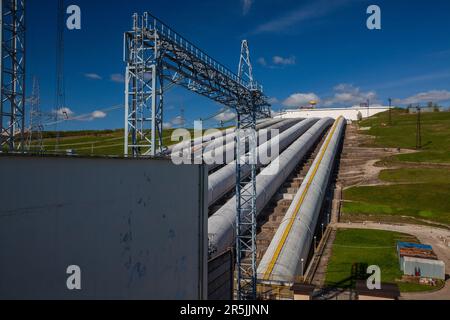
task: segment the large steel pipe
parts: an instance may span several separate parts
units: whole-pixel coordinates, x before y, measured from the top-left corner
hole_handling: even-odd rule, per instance
[[[211,205],[231,190],[235,186],[236,178],[236,161],[234,161],[225,166],[225,167],[210,175],[208,181],[208,204]],[[316,123],[320,120],[318,118],[305,120],[295,125],[282,133],[278,136],[279,142],[279,152],[283,151]],[[272,141],[271,139],[257,148],[256,153],[258,156],[258,165],[261,165],[260,159],[266,157],[269,162],[268,164],[279,155],[271,152],[271,147]],[[251,171],[249,166],[245,166],[241,171],[241,175],[244,177],[249,175]],[[249,156],[247,155],[240,160],[243,161]],[[324,121],[321,123],[328,122],[329,121]]]
[[[339,146],[342,140],[345,127],[345,119],[339,118],[334,124],[313,164],[278,229],[258,268],[258,278],[269,283],[274,283],[290,284],[295,282],[298,274],[303,275],[306,270],[306,263],[311,247],[313,241],[319,215],[322,207],[325,194],[328,187],[332,169],[339,151]]]
[[[211,171],[222,165],[225,165],[235,160],[236,159],[235,150],[236,144],[235,140],[234,140],[223,146],[213,147],[215,146],[208,146],[203,154],[198,156],[202,156],[204,163],[208,164],[208,170]],[[288,119],[271,125],[263,129],[259,130],[257,137],[257,143],[258,147],[261,143],[264,143],[271,138],[272,130],[278,130],[278,132],[283,132],[285,131],[301,120],[302,119]],[[248,146],[245,147],[248,149]]]
[[[256,201],[257,213],[258,215],[303,158],[318,140],[322,134],[333,122],[332,118],[322,119],[317,123],[302,136],[298,139],[276,159],[258,175],[256,183],[257,198]],[[223,252],[234,244],[235,236],[236,208],[236,198],[232,197],[225,205],[209,218],[208,223],[209,253],[211,258]],[[244,188],[250,188],[249,184]]]
[[[233,128],[229,128],[218,133],[218,132],[210,134],[187,141],[181,142],[168,147],[167,149],[167,153],[170,154],[175,150],[183,150],[187,148],[194,148],[197,146],[201,146],[204,148],[212,144],[216,147],[222,145],[227,144],[235,140],[235,135],[236,129],[234,126]],[[280,119],[265,119],[258,122],[256,129],[259,130],[263,129],[280,122],[284,120]],[[193,152],[196,150],[192,150]]]

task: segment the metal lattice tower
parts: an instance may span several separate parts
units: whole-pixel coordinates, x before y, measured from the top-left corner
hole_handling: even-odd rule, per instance
[[[25,139],[24,131],[25,123],[25,0],[0,0],[0,6],[1,28],[0,32],[1,44],[0,74],[1,80],[0,121],[0,152],[5,151],[9,152],[24,151]]]
[[[146,12],[142,17],[135,13],[133,17],[133,31],[125,35],[127,55],[126,57],[127,65],[125,79],[125,87],[126,91],[125,104],[126,113],[125,130],[125,147],[124,154],[128,157],[130,150],[133,157],[144,155],[156,156],[157,152],[162,152],[163,144],[162,138],[163,124],[163,96],[164,92],[163,87],[164,80],[162,66],[162,61],[163,54],[158,34],[158,30],[149,28],[148,14]]]
[[[163,110],[164,92],[176,84],[235,110],[237,114],[237,142],[250,141],[250,155],[255,155],[256,143],[256,120],[270,116],[268,99],[263,95],[262,88],[253,79],[247,41],[243,42],[241,58],[238,75],[234,73],[184,38],[165,24],[148,13],[144,13],[141,17],[136,13],[133,17],[133,29],[125,34],[124,60],[127,64],[125,79],[125,133],[124,137],[125,147],[124,154],[135,157],[155,155],[164,151],[162,136],[163,126]],[[237,201],[236,236],[238,263],[238,287],[237,298],[242,299],[254,299],[256,294],[256,266],[255,259],[256,245],[255,241],[256,227],[256,166],[251,164],[252,157],[248,157],[248,162],[236,164],[236,197]],[[247,165],[252,165],[252,174],[246,180],[241,173]],[[243,143],[237,143],[237,157],[245,152]],[[251,210],[243,209],[250,201]],[[246,261],[250,255],[251,259],[250,265]]]
[[[241,155],[245,154],[245,150],[246,140],[249,144],[250,156],[247,161],[237,161],[236,170],[236,177],[237,181],[236,186],[236,246],[237,280],[237,297],[239,300],[256,299],[257,272],[256,257],[256,231],[257,226],[256,219],[256,160],[255,153],[257,136],[256,131],[256,109],[249,112],[238,112],[237,126],[238,130],[236,148],[237,159],[242,159]],[[252,64],[250,58],[250,53],[247,40],[242,41],[238,75],[239,79],[247,84],[247,87],[252,93],[258,89],[254,84]],[[244,177],[240,174],[245,168],[250,166],[251,175]]]
[[[239,65],[238,71],[238,75],[240,79],[247,82],[248,84],[249,89],[253,89],[252,87],[254,82],[253,75],[253,70],[250,58],[250,52],[247,40],[243,40],[241,44],[241,49]]]
[[[38,153],[44,153],[43,142],[43,132],[42,113],[40,107],[40,86],[39,81],[35,76],[33,79],[33,88],[32,95],[30,98],[30,122],[29,127],[27,148],[29,152],[34,151]]]

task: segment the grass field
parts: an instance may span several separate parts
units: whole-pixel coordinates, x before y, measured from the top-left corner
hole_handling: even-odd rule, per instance
[[[66,150],[74,150],[77,155],[88,156],[123,156],[124,152],[124,145],[123,130],[112,130],[108,131],[97,131],[87,132],[83,131],[77,132],[62,132],[59,140],[58,147],[58,152],[65,153]],[[56,138],[53,137],[54,133],[47,133],[51,136],[44,139],[43,143],[45,151],[49,153],[54,153],[56,149]],[[172,129],[166,129],[163,134],[163,141],[166,146],[169,146],[177,142],[171,140],[173,130]],[[189,130],[192,136],[193,136],[193,130]]]
[[[436,183],[448,185],[441,188],[450,188],[450,169],[440,168],[400,168],[402,169],[387,170],[383,170],[380,175],[380,179],[387,182],[398,183]]]
[[[450,112],[422,113],[424,151],[416,153],[400,155],[380,162],[380,163],[396,169],[382,170],[379,179],[389,183],[389,185],[353,187],[344,191],[343,215],[347,217],[366,216],[378,221],[389,215],[398,219],[405,217],[411,217],[420,222],[424,220],[443,224],[450,225],[450,166],[441,165],[444,163],[450,163]],[[360,127],[369,126],[372,128],[366,132],[375,136],[371,146],[386,147],[415,148],[416,116],[407,114],[403,111],[395,110],[393,114],[393,121],[390,127],[387,112],[361,122]]]
[[[326,275],[326,284],[330,286],[336,286],[342,288],[354,287],[355,283],[355,277],[352,271],[353,265],[357,264],[365,266],[375,265],[380,266],[382,282],[399,284],[401,292],[426,291],[434,289],[423,285],[397,282],[402,276],[396,251],[396,245],[398,241],[410,241],[417,242],[417,239],[411,236],[399,233],[375,230],[341,229],[337,233]]]
[[[405,216],[410,216],[418,219],[422,219],[450,225],[450,203],[449,199],[450,191],[450,184],[440,184],[430,183],[422,184],[400,184],[387,186],[359,187],[351,188],[344,191],[344,199],[347,199],[344,203],[343,210],[345,214],[361,214],[375,216],[392,215],[400,217]]]
[[[370,127],[370,130],[364,131],[364,133],[376,137],[371,146],[396,148],[415,149],[416,143],[417,116],[412,114],[407,114],[405,110],[395,109],[392,113],[392,124],[389,126],[389,116],[387,112],[375,116],[360,122],[360,127]],[[417,153],[397,156],[393,159],[400,161],[421,162],[450,163],[450,112],[436,112],[434,113],[422,113],[421,117],[422,129],[422,142],[423,148]]]

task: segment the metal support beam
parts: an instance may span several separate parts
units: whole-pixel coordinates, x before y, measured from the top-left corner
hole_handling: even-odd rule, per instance
[[[25,0],[0,0],[1,31],[0,29],[1,39],[1,73],[0,126],[0,152],[4,151],[9,152],[24,151],[25,141],[25,136],[24,132],[25,126]]]

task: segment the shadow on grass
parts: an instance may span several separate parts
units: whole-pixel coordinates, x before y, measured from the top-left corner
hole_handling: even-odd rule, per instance
[[[336,282],[327,283],[326,287],[321,289],[315,296],[319,297],[323,297],[327,299],[331,299],[335,298],[343,292],[345,291],[354,289],[357,281],[363,280],[367,280],[370,276],[367,272],[368,264],[360,262],[358,263],[354,263],[351,268],[351,276]]]

